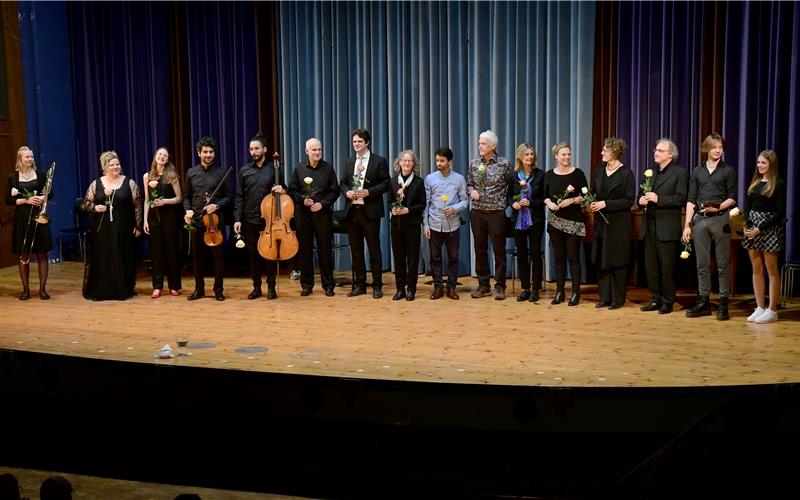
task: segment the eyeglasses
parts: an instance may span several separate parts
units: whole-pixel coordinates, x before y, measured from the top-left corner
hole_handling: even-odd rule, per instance
[[[665,153],[669,151],[668,149],[662,149],[656,148],[652,151],[655,153]]]

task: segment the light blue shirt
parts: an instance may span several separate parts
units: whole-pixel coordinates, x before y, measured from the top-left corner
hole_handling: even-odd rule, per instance
[[[464,177],[451,169],[448,175],[444,176],[438,170],[425,177],[424,182],[426,197],[426,208],[423,214],[423,227],[437,232],[452,232],[458,229],[461,224],[460,213],[467,208],[468,202],[466,181]],[[454,213],[449,217],[445,217],[444,208],[454,208]],[[441,198],[442,194],[447,196],[447,201],[443,202]]]

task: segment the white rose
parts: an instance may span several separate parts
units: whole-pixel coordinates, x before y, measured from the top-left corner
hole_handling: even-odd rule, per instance
[[[19,192],[16,188],[12,187],[10,191],[11,196],[13,197],[18,195],[19,193]]]
[[[653,170],[651,169],[647,169],[646,171],[645,169],[644,176],[647,177],[652,177],[653,175]]]
[[[304,179],[304,183],[307,185],[311,185],[313,182],[313,178],[309,177],[305,177]]]
[[[235,247],[240,249],[245,247],[245,243],[243,239],[240,238],[236,240]]]
[[[587,187],[583,187],[581,190],[582,194],[587,195],[588,193],[588,189]]]
[[[729,215],[732,217],[739,215],[740,211],[738,207],[734,207],[734,208],[730,210]]]

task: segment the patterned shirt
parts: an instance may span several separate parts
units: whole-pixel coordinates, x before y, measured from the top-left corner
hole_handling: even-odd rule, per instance
[[[487,163],[480,157],[470,161],[468,168],[467,191],[477,190],[480,195],[480,199],[472,202],[472,210],[488,211],[505,210],[507,203],[508,188],[509,180],[513,174],[513,167],[508,160],[494,153]],[[484,173],[479,172],[479,165],[485,165]]]

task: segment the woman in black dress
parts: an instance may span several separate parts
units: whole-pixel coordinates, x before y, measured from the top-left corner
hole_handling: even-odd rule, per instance
[[[556,166],[545,174],[544,202],[549,209],[548,218],[548,232],[556,261],[556,274],[557,292],[551,304],[559,304],[565,300],[566,261],[569,261],[572,284],[572,293],[568,306],[577,306],[580,300],[581,265],[580,260],[580,243],[586,232],[581,206],[583,199],[581,195],[582,189],[588,185],[583,172],[571,164],[571,147],[565,142],[561,142],[552,147],[552,152],[557,162]]]
[[[596,200],[589,204],[589,210],[594,213],[594,237],[592,247],[592,259],[597,269],[599,288],[599,301],[595,307],[599,308],[608,306],[610,310],[622,307],[626,300],[627,271],[630,259],[630,240],[632,228],[631,211],[635,196],[635,181],[631,169],[623,165],[619,159],[628,146],[622,139],[613,137],[605,139],[601,154],[604,165],[598,169],[594,185]]]
[[[114,151],[106,151],[99,156],[103,175],[91,183],[87,190],[83,204],[84,209],[92,215],[92,225],[89,254],[85,271],[83,291],[84,297],[91,300],[124,300],[134,295],[136,266],[135,238],[140,235],[141,213],[138,188],[134,180],[123,175],[119,159]]]
[[[38,265],[39,295],[41,299],[46,300],[50,298],[46,291],[46,285],[49,268],[47,252],[53,248],[51,232],[49,224],[37,224],[35,220],[44,201],[43,193],[46,183],[46,173],[37,171],[32,150],[25,145],[18,149],[15,171],[8,176],[5,194],[5,201],[7,205],[15,206],[12,246],[12,252],[20,256],[18,266],[23,288],[19,300],[26,300],[30,297],[29,280],[30,269],[29,262],[32,254],[36,256]],[[49,199],[53,194],[51,189]]]
[[[181,285],[181,273],[179,261],[179,233],[181,226],[182,213],[177,210],[183,200],[177,172],[174,166],[169,160],[169,151],[162,147],[157,150],[152,161],[150,171],[143,175],[144,203],[144,232],[150,236],[150,251],[152,266],[152,278],[153,290],[151,298],[156,299],[161,296],[165,273],[167,278],[170,295],[175,296],[180,295]]]
[[[422,214],[426,206],[426,196],[423,181],[420,175],[419,163],[412,150],[403,150],[394,162],[394,171],[398,174],[390,179],[390,186],[388,204],[391,215],[390,226],[391,244],[394,257],[396,290],[393,300],[401,300],[414,301],[418,277]]]
[[[746,320],[750,322],[761,323],[769,323],[779,320],[777,312],[780,286],[780,278],[778,260],[780,252],[784,247],[785,239],[784,226],[786,218],[786,185],[778,174],[778,159],[776,153],[770,149],[760,153],[757,159],[757,167],[747,192],[745,203],[745,215],[746,226],[742,246],[747,249],[751,260],[753,271],[753,285],[757,308]],[[769,307],[765,308],[765,293],[764,270],[765,266],[769,277]]]
[[[514,233],[519,264],[522,292],[517,298],[518,302],[528,301],[537,303],[542,280],[541,243],[544,231],[544,172],[536,167],[538,157],[534,146],[530,144],[521,144],[516,148],[515,177],[514,182],[509,182],[509,189],[513,211]]]

